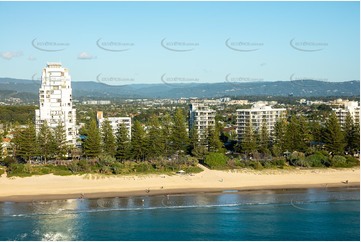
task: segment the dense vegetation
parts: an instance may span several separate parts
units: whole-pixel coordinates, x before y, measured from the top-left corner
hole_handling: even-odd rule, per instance
[[[17,122],[21,124],[25,124],[29,120],[33,120],[35,116],[35,112],[36,106],[0,106],[0,123],[4,123],[6,124],[13,123]]]
[[[103,156],[98,159],[78,160],[74,160],[61,164],[53,164],[35,165],[13,162],[7,165],[7,173],[9,177],[14,176],[26,177],[26,176],[50,174],[51,173],[55,175],[65,175],[88,174],[88,173],[95,174],[112,175],[145,174],[153,173],[161,174],[172,174],[180,170],[183,170],[188,173],[196,173],[202,171],[202,168],[197,167],[198,161],[195,159],[189,156],[178,159],[174,159],[166,161],[162,160],[157,160],[141,162],[132,162],[128,161],[124,162],[117,162],[114,158],[107,156]],[[5,171],[0,168],[0,175]]]
[[[32,121],[28,121],[28,127],[24,129],[17,128],[15,132],[13,152],[15,158],[7,157],[0,163],[6,166],[9,176],[53,173],[60,175],[91,173],[114,174],[172,172],[182,169],[189,172],[196,172],[200,170],[196,165],[198,160],[213,169],[254,168],[252,169],[298,167],[349,167],[359,165],[359,160],[352,156],[359,153],[360,141],[359,124],[355,124],[349,114],[346,120],[346,124],[342,128],[333,112],[322,106],[317,106],[310,110],[302,111],[302,107],[291,108],[288,117],[280,120],[276,123],[274,134],[269,134],[264,123],[259,130],[254,130],[249,122],[247,126],[246,133],[240,142],[235,141],[236,137],[223,132],[224,123],[234,122],[234,118],[226,115],[221,111],[217,114],[215,127],[204,132],[205,138],[199,140],[194,129],[187,131],[187,109],[181,108],[173,109],[154,108],[141,112],[132,106],[125,114],[134,113],[139,113],[133,120],[131,139],[125,126],[120,125],[114,136],[109,122],[104,122],[99,130],[94,118],[95,112],[90,109],[81,113],[80,118],[87,124],[80,130],[82,149],[67,146],[65,142],[65,136],[63,127],[60,123],[56,130],[50,129],[45,121],[37,135]],[[108,110],[108,114],[112,114],[112,110]]]

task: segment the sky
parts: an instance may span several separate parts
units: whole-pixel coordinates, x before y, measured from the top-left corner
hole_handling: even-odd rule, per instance
[[[7,77],[23,79],[40,79],[41,72],[48,62],[61,62],[70,72],[73,81],[96,81],[112,85],[151,83],[159,83],[200,82],[204,83],[264,81],[289,81],[301,79],[313,79],[332,82],[339,81],[360,80],[360,9],[359,2],[0,2],[0,77]]]

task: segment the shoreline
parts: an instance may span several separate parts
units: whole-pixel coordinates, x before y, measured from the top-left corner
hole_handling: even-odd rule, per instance
[[[360,182],[354,182],[352,183],[344,184],[340,183],[328,184],[311,185],[299,184],[293,185],[271,186],[273,185],[258,187],[260,186],[252,187],[233,187],[221,189],[215,188],[200,188],[178,189],[152,190],[148,193],[144,191],[110,192],[98,192],[82,194],[77,193],[73,194],[49,194],[27,195],[16,195],[5,197],[0,197],[0,202],[26,202],[49,201],[57,200],[78,199],[88,199],[111,198],[117,198],[115,197],[123,198],[138,197],[153,196],[170,195],[203,194],[226,193],[242,193],[262,191],[280,191],[299,190],[310,189],[347,188],[345,189],[354,188],[360,188]]]
[[[265,190],[277,190],[331,188],[353,188],[360,187],[360,167],[337,169],[309,169],[305,170],[301,169],[287,170],[265,170],[259,171],[243,169],[222,171],[212,170],[202,167],[204,171],[196,174],[172,175],[154,175],[120,176],[102,176],[93,174],[68,176],[61,176],[47,175],[22,178],[8,178],[3,175],[0,179],[0,202],[25,202],[54,200],[122,197],[148,196],[185,194],[231,192],[253,192]]]

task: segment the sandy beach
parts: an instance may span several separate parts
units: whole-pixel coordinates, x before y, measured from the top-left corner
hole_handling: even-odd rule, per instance
[[[227,190],[253,190],[276,189],[315,188],[359,186],[360,182],[360,170],[358,167],[345,169],[316,169],[264,170],[258,171],[246,169],[242,170],[214,171],[202,167],[205,171],[196,174],[154,175],[124,176],[105,176],[88,174],[80,176],[56,176],[52,175],[34,176],[26,178],[7,178],[4,173],[0,179],[0,201],[22,201],[45,200],[72,198],[80,198],[119,197],[183,193],[206,192],[213,192]]]

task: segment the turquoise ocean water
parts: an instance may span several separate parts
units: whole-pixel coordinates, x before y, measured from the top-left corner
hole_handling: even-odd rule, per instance
[[[121,198],[78,199],[47,201],[39,201],[27,203],[4,202],[0,204],[0,240],[176,240],[328,240],[360,240],[360,188],[342,188],[275,190],[244,192],[231,190],[220,193],[206,193],[160,196],[152,196]]]

